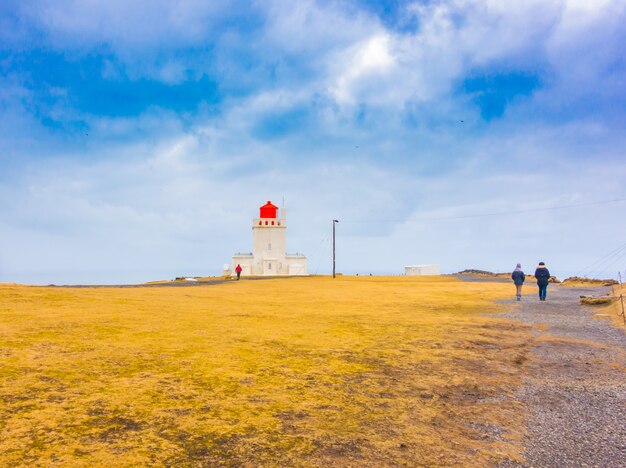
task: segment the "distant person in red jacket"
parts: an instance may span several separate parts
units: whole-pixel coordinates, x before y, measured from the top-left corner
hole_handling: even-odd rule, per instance
[[[539,290],[539,295],[540,301],[545,301],[546,299],[547,288],[549,281],[551,275],[544,262],[540,262],[535,272],[535,276]]]
[[[237,280],[239,280],[241,275],[242,269],[242,267],[238,264],[235,270],[237,276]]]
[[[512,273],[511,277],[516,287],[516,293],[517,301],[521,301],[522,291],[522,286],[525,280],[525,275],[521,267],[521,263],[517,263],[515,270]]]

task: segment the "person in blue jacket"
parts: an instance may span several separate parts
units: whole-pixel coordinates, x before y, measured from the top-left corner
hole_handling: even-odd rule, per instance
[[[546,299],[547,288],[549,281],[551,275],[544,262],[540,262],[535,272],[535,276],[539,290],[539,295],[540,301],[545,301]]]
[[[522,286],[525,280],[525,275],[521,268],[521,264],[519,262],[516,267],[512,273],[511,277],[516,287],[516,293],[517,301],[521,301],[522,290]]]

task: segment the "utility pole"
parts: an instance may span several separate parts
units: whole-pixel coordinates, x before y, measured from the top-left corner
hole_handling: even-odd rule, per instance
[[[335,242],[335,224],[339,222],[338,220],[333,219],[332,223],[333,253],[333,278],[337,277],[336,276],[336,263]]]

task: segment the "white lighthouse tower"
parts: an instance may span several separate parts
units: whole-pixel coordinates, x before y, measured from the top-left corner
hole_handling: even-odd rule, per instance
[[[260,213],[259,218],[254,218],[252,223],[253,239],[253,253],[237,253],[232,258],[231,273],[235,271],[237,264],[242,266],[242,275],[265,276],[307,275],[306,256],[299,253],[291,254],[286,252],[286,222],[285,209],[281,208],[279,216],[279,208],[268,201],[264,206],[260,207]]]

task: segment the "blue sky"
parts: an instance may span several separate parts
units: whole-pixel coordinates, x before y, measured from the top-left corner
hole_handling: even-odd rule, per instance
[[[330,273],[330,220],[338,219],[338,270],[347,273],[401,273],[406,264],[439,263],[445,273],[469,268],[508,271],[519,261],[529,271],[542,259],[559,277],[577,273],[610,277],[626,269],[626,259],[615,256],[592,269],[594,262],[625,243],[626,155],[626,4],[620,0],[577,0],[508,2],[491,0],[243,2],[165,1],[7,0],[0,5],[0,281],[35,283],[119,283],[218,273],[234,252],[251,249],[251,221],[264,201],[285,202],[288,212],[288,249],[308,254],[310,273]]]

